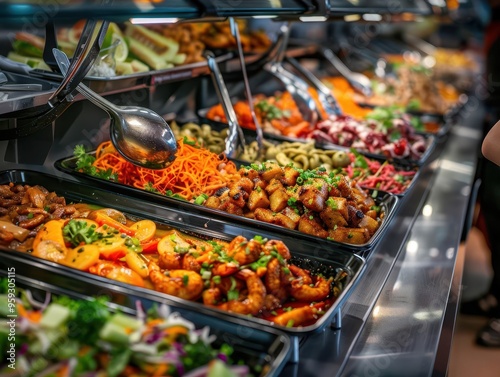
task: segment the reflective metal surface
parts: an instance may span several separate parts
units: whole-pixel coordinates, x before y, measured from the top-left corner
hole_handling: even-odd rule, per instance
[[[135,106],[116,106],[81,83],[77,87],[78,91],[97,106],[106,111],[111,116],[111,139],[118,152],[126,159],[136,165],[154,169],[167,167],[174,160],[177,149],[177,144],[173,132],[163,118],[151,110],[146,108]],[[54,55],[59,68],[63,74],[69,73],[70,61],[63,51],[53,49]]]
[[[477,151],[481,141],[481,134],[478,129],[483,115],[481,109],[472,112],[465,109],[459,123],[453,127],[447,140],[443,140],[435,149],[428,163],[423,166],[416,187],[402,199],[401,205],[385,235],[368,256],[366,271],[343,307],[341,330],[329,330],[309,337],[300,345],[299,364],[287,366],[282,376],[404,376],[445,376],[457,309],[461,271],[455,271],[456,262],[464,256],[457,254],[467,210],[475,170]]]

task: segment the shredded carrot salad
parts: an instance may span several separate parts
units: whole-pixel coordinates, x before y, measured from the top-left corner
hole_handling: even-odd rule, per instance
[[[239,178],[235,164],[224,155],[215,154],[206,149],[200,147],[193,142],[180,139],[178,143],[178,150],[174,161],[168,168],[155,170],[139,167],[125,160],[116,150],[109,141],[100,144],[96,151],[96,159],[93,164],[97,169],[110,170],[118,175],[118,181],[123,184],[150,191],[156,191],[162,194],[177,194],[188,201],[202,194],[213,195],[217,189],[226,186],[228,182]]]

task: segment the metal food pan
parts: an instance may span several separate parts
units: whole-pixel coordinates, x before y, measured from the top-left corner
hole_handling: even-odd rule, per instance
[[[311,243],[306,240],[284,237],[265,230],[259,230],[205,216],[200,213],[190,213],[181,209],[146,202],[142,199],[123,195],[107,190],[32,171],[18,170],[0,172],[0,184],[7,184],[11,182],[18,184],[39,185],[66,198],[67,202],[79,202],[114,208],[136,218],[150,219],[160,224],[172,227],[189,234],[205,238],[213,238],[229,241],[239,234],[249,239],[258,234],[266,238],[283,240],[290,248],[292,255],[291,263],[321,274],[326,277],[335,277],[341,272],[346,273],[341,283],[341,293],[326,311],[314,324],[301,327],[289,327],[278,325],[264,319],[237,314],[206,306],[199,302],[193,302],[146,288],[141,288],[70,268],[56,263],[34,257],[29,254],[3,248],[2,255],[9,256],[9,263],[16,264],[16,271],[29,271],[30,277],[61,287],[71,287],[71,290],[81,294],[93,294],[103,289],[108,289],[119,294],[114,301],[118,304],[123,304],[121,300],[134,303],[138,298],[151,302],[163,302],[174,307],[203,314],[230,321],[239,319],[251,327],[278,329],[293,335],[302,335],[323,329],[340,315],[341,305],[361,275],[365,265],[365,259],[353,253],[341,250],[333,250],[325,244]],[[2,257],[2,264],[7,259]]]
[[[234,352],[231,357],[234,361],[243,360],[248,365],[251,371],[263,371],[257,376],[262,377],[277,376],[290,358],[292,347],[292,341],[288,335],[274,329],[267,329],[249,328],[243,321],[235,319],[231,322],[193,312],[181,312],[183,317],[193,322],[196,328],[210,327],[210,334],[214,334],[217,338],[213,344],[217,346],[223,342],[233,346]],[[119,312],[134,316],[137,314],[135,308],[135,301],[110,287],[103,288],[91,281],[83,281],[84,289],[79,293],[59,285],[50,283],[50,278],[46,280],[37,279],[36,269],[32,272],[32,264],[19,260],[19,255],[4,250],[0,250],[2,270],[4,274],[9,267],[17,266],[15,280],[16,288],[29,289],[36,301],[44,302],[47,294],[59,296],[63,295],[78,300],[87,300],[99,296],[112,297],[114,301],[121,304],[108,303],[109,310],[113,312]],[[146,311],[151,307],[154,302],[138,297]],[[67,286],[74,286],[74,281],[67,280]],[[178,308],[172,308],[174,312]]]
[[[415,174],[413,178],[408,186],[404,192],[398,194],[394,193],[391,194],[400,197],[404,197],[415,185],[420,174],[420,167],[413,164],[405,164],[401,162],[396,160],[391,162],[397,168],[402,170],[407,171],[415,170]],[[230,158],[230,160],[234,162],[237,167],[247,166],[252,163],[250,162],[235,158]],[[371,156],[366,156],[373,160],[376,160],[382,163],[387,160],[381,158],[377,155]],[[372,194],[374,189],[360,185],[364,189],[372,190]],[[346,149],[337,149],[340,151],[344,151]]]
[[[206,61],[202,61],[166,69],[150,71],[118,76],[106,77],[86,76],[83,81],[88,87],[98,93],[114,93],[122,91],[128,91],[162,84],[196,77],[203,74],[209,74],[209,70]],[[30,71],[30,76],[38,77],[58,82],[62,81],[62,75],[58,73],[37,69]],[[217,63],[222,63],[233,57],[233,53],[227,53],[216,58]]]
[[[436,138],[434,135],[425,133],[421,135],[426,139],[426,150],[420,159],[416,160],[403,158],[394,158],[393,161],[400,161],[403,163],[407,162],[416,165],[423,165],[427,160],[435,146]],[[304,143],[312,141],[314,139],[295,138],[267,132],[263,132],[265,138],[281,142],[299,142]],[[227,128],[227,124],[207,118],[206,115],[209,109],[202,109],[198,111],[200,122]],[[351,148],[334,144],[315,141],[315,147],[319,149],[335,149],[347,151]],[[389,159],[389,157],[380,154],[376,154],[361,150],[358,152],[370,158]],[[243,128],[245,133],[253,133],[255,136],[255,131],[253,131]]]
[[[317,237],[295,230],[253,219],[252,219],[199,205],[193,203],[126,185],[92,176],[81,172],[76,171],[76,166],[77,158],[73,156],[69,157],[60,159],[55,162],[55,167],[59,170],[72,176],[84,182],[89,182],[93,185],[119,193],[144,199],[148,201],[180,209],[195,214],[202,214],[211,218],[218,218],[223,221],[264,231],[274,234],[279,234],[286,237],[294,242],[294,240],[301,239],[316,243],[319,241],[332,247],[361,253],[367,249],[371,249],[382,236],[396,209],[399,201],[399,196],[382,191],[374,190],[370,192],[377,191],[374,198],[377,205],[385,212],[385,216],[379,228],[366,243],[360,244],[350,244]]]

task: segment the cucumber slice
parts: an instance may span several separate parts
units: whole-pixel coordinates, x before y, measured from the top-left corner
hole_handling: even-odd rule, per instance
[[[109,321],[126,329],[130,329],[134,331],[138,329],[142,326],[142,323],[138,320],[131,316],[119,313],[115,313],[109,320]]]
[[[40,326],[49,329],[53,329],[57,328],[61,326],[69,319],[70,313],[70,309],[66,307],[56,303],[50,303],[44,312],[40,321]]]
[[[125,327],[110,321],[108,321],[102,328],[99,334],[100,339],[113,343],[116,343],[125,345],[129,343],[129,337],[126,331]]]

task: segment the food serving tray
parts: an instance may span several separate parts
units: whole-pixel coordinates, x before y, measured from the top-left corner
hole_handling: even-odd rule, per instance
[[[454,121],[456,118],[466,106],[469,101],[469,96],[462,93],[459,98],[458,102],[447,111],[446,113],[424,112],[416,110],[407,110],[408,114],[420,117],[422,119],[430,119],[434,121],[438,121],[442,125],[439,130],[435,135],[438,136],[442,136],[448,133],[452,126]],[[377,106],[364,102],[357,102],[357,104],[363,107],[372,108],[378,107]]]
[[[167,83],[196,77],[205,74],[209,74],[210,72],[206,61],[182,65],[171,68],[160,70],[155,70],[125,75],[109,77],[105,77],[87,76],[83,81],[89,88],[99,93],[112,93],[122,91],[128,91],[135,89],[144,88],[150,86],[155,86]],[[59,82],[62,80],[62,75],[54,72],[37,69],[30,71],[30,76],[38,77]],[[233,57],[233,53],[228,53],[214,58],[219,64],[225,62]]]
[[[397,196],[401,198],[405,196],[415,185],[420,174],[420,167],[410,163],[403,163],[399,161],[392,161],[391,163],[398,169],[405,171],[415,171],[415,174],[412,179],[410,183],[407,187],[406,190],[401,193],[390,193],[393,195]],[[233,158],[228,158],[235,163],[237,167],[247,166],[251,164],[251,162],[239,159]],[[382,165],[387,159],[383,159],[378,156],[374,156],[369,158],[372,160],[378,160]],[[370,190],[375,190],[374,188],[368,187],[360,183],[360,187]],[[349,152],[343,148],[338,151],[344,151]]]
[[[406,162],[417,165],[423,165],[427,160],[435,146],[436,138],[434,135],[424,133],[420,134],[425,138],[427,147],[425,152],[418,160],[403,158],[394,158],[391,160]],[[263,132],[264,137],[271,140],[290,142],[298,142],[305,143],[313,141],[313,139],[295,138],[267,132]],[[207,118],[206,115],[210,109],[206,108],[198,111],[198,116],[201,123],[208,123],[217,127],[226,128],[229,126],[225,123]],[[351,148],[329,143],[325,143],[314,140],[316,148],[323,149],[335,149],[347,151]],[[382,159],[386,160],[391,158],[384,155],[371,153],[360,149],[358,152],[368,157]],[[242,128],[246,134],[252,133],[254,136],[256,132],[245,128]]]
[[[247,226],[256,230],[269,232],[272,234],[279,234],[293,240],[301,239],[317,243],[318,241],[333,247],[360,253],[361,255],[365,251],[371,249],[383,234],[396,210],[399,202],[398,196],[379,190],[370,190],[377,205],[385,212],[385,216],[380,226],[367,243],[359,244],[350,244],[314,236],[295,230],[288,229],[284,227],[245,217],[228,213],[217,209],[214,209],[186,201],[140,189],[120,183],[100,178],[83,173],[76,170],[76,166],[77,158],[73,156],[60,159],[55,162],[55,166],[58,170],[71,175],[84,182],[89,182],[93,185],[119,193],[143,199],[152,202],[175,208],[195,214],[202,214],[211,218],[218,218],[222,221],[233,223],[236,225]]]
[[[119,194],[106,189],[102,189],[33,171],[21,170],[0,171],[0,184],[7,184],[11,182],[15,184],[39,185],[66,198],[67,202],[79,202],[113,208],[135,218],[151,219],[157,223],[174,228],[186,233],[204,238],[219,239],[228,241],[239,235],[250,239],[257,235],[270,239],[282,240],[290,249],[292,256],[291,263],[327,277],[337,278],[342,272],[343,277],[341,283],[339,296],[315,323],[301,327],[286,327],[267,320],[229,312],[162,293],[151,289],[143,288],[105,278],[32,256],[27,253],[1,248],[17,271],[29,270],[30,277],[62,287],[71,287],[71,290],[81,294],[92,294],[104,290],[119,294],[115,300],[119,305],[123,299],[130,303],[140,299],[152,303],[165,303],[170,306],[234,322],[234,319],[244,320],[249,327],[279,329],[292,335],[300,336],[323,329],[339,317],[342,304],[362,274],[365,266],[365,259],[358,255],[339,249],[333,249],[326,244],[309,242],[291,237],[284,237],[265,230],[258,230],[209,217],[202,213],[190,213],[181,208],[175,208],[168,206],[145,202],[142,198],[136,198]],[[2,258],[2,264],[7,259]]]
[[[192,311],[179,312],[183,317],[194,323],[197,329],[210,326],[210,333],[218,337],[213,344],[218,345],[223,342],[233,347],[234,353],[230,356],[234,361],[243,360],[249,367],[251,372],[261,370],[259,377],[270,377],[277,376],[290,358],[292,351],[292,341],[289,336],[275,329],[269,328],[265,330],[247,327],[244,321],[232,318],[230,322],[212,316],[208,316]],[[28,289],[32,294],[33,298],[39,302],[45,302],[47,294],[61,296],[65,296],[78,300],[89,300],[96,297],[112,297],[114,302],[108,302],[109,311],[119,312],[134,316],[136,315],[135,304],[137,300],[141,301],[143,307],[146,312],[154,303],[139,297],[130,297],[112,287],[104,288],[92,281],[81,281],[83,287],[77,292],[66,288],[60,284],[64,276],[56,285],[50,282],[55,279],[43,274],[44,280],[38,278],[38,266],[22,260],[19,255],[5,250],[0,250],[0,263],[3,275],[11,267],[16,266],[15,284],[17,289]],[[68,277],[66,281],[67,286],[73,286],[74,282]],[[31,274],[26,274],[28,267]],[[32,272],[32,265],[36,266]],[[174,312],[178,308],[172,308]]]

